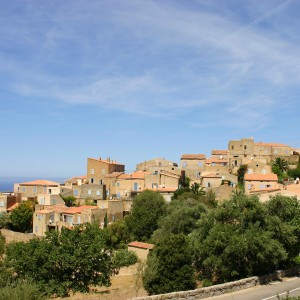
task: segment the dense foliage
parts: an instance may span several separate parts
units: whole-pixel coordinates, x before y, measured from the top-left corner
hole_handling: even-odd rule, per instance
[[[224,202],[218,207],[202,217],[198,224],[198,228],[193,232],[191,237],[194,245],[195,261],[195,266],[201,277],[216,283],[224,282],[250,276],[263,274],[273,270],[280,266],[285,266],[289,264],[293,258],[299,253],[300,249],[299,230],[298,232],[300,207],[295,199],[281,196],[277,196],[273,198],[266,204],[259,202],[258,198],[254,196],[251,197],[244,194],[236,194],[229,200]]]
[[[9,227],[14,230],[20,232],[31,232],[32,230],[33,214],[34,206],[33,208],[33,203],[29,201],[23,201],[25,202],[21,202],[17,208],[13,209],[9,216]]]
[[[189,247],[187,238],[182,234],[175,235],[171,234],[161,239],[149,256],[143,279],[145,289],[147,290],[150,295],[178,291],[194,289],[196,287],[196,283],[192,263],[192,253]]]
[[[16,273],[17,278],[23,279],[30,278],[43,290],[49,295],[54,294],[60,296],[65,296],[71,291],[75,291],[88,292],[91,285],[110,285],[110,277],[122,264],[122,258],[125,265],[129,265],[135,259],[132,255],[128,261],[126,253],[118,254],[115,259],[111,248],[107,246],[106,241],[105,233],[95,225],[86,224],[85,227],[76,227],[72,230],[62,228],[61,233],[52,231],[44,239],[34,239],[26,243],[20,243],[10,244],[7,249],[6,265]]]
[[[166,204],[164,198],[157,192],[147,190],[134,198],[133,203],[131,210],[131,214],[125,218],[125,222],[134,240],[143,241],[149,241],[152,234],[158,227],[158,223],[161,218],[165,215],[166,211]]]

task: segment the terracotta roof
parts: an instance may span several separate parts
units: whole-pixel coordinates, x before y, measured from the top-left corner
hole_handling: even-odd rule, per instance
[[[211,153],[213,155],[226,155],[230,152],[227,150],[212,150]]]
[[[206,155],[204,154],[184,154],[181,156],[181,160],[185,159],[188,160],[192,160],[205,159],[206,157]]]
[[[154,244],[146,243],[135,241],[130,243],[129,242],[128,246],[137,248],[146,249],[152,249],[156,246]]]
[[[34,181],[29,182],[25,182],[18,184],[21,186],[25,185],[28,186],[57,186],[61,185],[59,183],[47,180],[36,180]]]
[[[271,143],[259,142],[254,144],[257,146],[261,146],[276,147],[288,147],[288,145],[279,143]]]
[[[81,213],[83,210],[88,209],[96,209],[99,207],[95,206],[91,206],[85,205],[84,206],[74,207],[70,207],[65,209],[60,212],[68,214],[74,214]]]
[[[15,204],[8,208],[7,207],[7,211],[11,211],[19,206],[19,203],[15,203]]]
[[[75,176],[69,179],[65,180],[65,182],[77,182],[78,179],[83,179],[81,180],[87,179],[87,176],[83,175],[85,176]]]
[[[113,172],[111,173],[104,177],[108,178],[111,178],[118,177],[123,174],[125,173],[122,172]]]
[[[278,181],[278,178],[276,174],[272,173],[268,174],[245,174],[244,180],[245,179],[247,181]]]
[[[123,174],[118,177],[120,179],[143,179],[146,177],[144,176],[152,173],[148,171],[136,171],[138,172],[134,172],[131,174]]]
[[[108,163],[106,164],[120,165],[124,166],[124,164],[119,163],[113,160],[104,160],[100,158],[99,159],[93,158],[87,158],[90,159],[95,160],[99,162]]]

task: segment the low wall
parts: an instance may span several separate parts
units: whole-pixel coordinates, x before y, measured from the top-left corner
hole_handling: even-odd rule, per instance
[[[36,236],[32,234],[16,232],[9,230],[5,229],[1,229],[1,234],[5,237],[6,241],[6,243],[15,242],[26,242],[32,239],[37,238]]]
[[[257,285],[264,284],[268,283],[272,281],[280,280],[284,277],[299,275],[300,271],[300,264],[291,268],[284,270],[279,270],[273,273],[261,276],[256,276],[231,282],[198,289],[188,291],[184,291],[165,294],[134,298],[131,300],[174,300],[172,299],[180,300],[184,300],[188,299],[191,300],[202,299],[227,293],[234,292],[252,287]]]

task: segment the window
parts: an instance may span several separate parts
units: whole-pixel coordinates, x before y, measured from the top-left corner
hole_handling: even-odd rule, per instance
[[[201,167],[203,166],[203,162],[198,162],[198,166]]]
[[[77,217],[77,223],[80,224],[81,224],[81,216],[79,214]]]
[[[267,174],[266,169],[262,169],[262,174],[266,174],[266,172]]]
[[[94,182],[94,178],[90,178],[92,179],[90,181],[92,185]]]
[[[98,184],[101,185],[103,184],[103,181],[102,180],[98,180]]]
[[[186,162],[183,162],[182,165],[183,169],[184,168],[187,166]]]
[[[120,187],[120,182],[118,182],[116,183],[117,187]]]
[[[50,190],[49,188],[48,193],[51,194],[52,192],[51,188]]]
[[[45,204],[45,198],[41,198],[40,200],[40,204],[43,205]]]
[[[51,205],[55,205],[56,203],[56,199],[51,199]]]
[[[277,154],[277,149],[275,149],[274,152],[274,154]]]
[[[89,188],[88,193],[89,196],[90,194],[91,196],[92,192]]]
[[[41,220],[41,214],[37,214],[37,219],[40,220]]]
[[[247,145],[244,145],[244,150],[248,149],[247,148]]]
[[[251,174],[253,173],[252,169],[248,169],[248,172],[246,173]]]
[[[33,193],[36,193],[37,191],[37,187],[33,187]]]
[[[37,232],[38,232],[38,226],[35,226],[35,227],[34,231]]]
[[[211,166],[215,166],[216,165],[213,161],[211,165]]]
[[[100,190],[97,190],[96,193],[97,196],[100,196]]]
[[[78,194],[78,190],[74,190],[74,196],[78,196],[79,192]]]
[[[0,201],[0,207],[4,207],[4,201]]]
[[[94,169],[90,169],[90,174],[94,175],[92,174],[94,174]]]
[[[102,174],[105,175],[106,174],[106,170],[104,169],[102,169]]]
[[[112,214],[112,220],[114,223],[115,219],[115,214]]]
[[[234,146],[232,144],[231,149],[234,150]]]
[[[26,187],[22,187],[22,192],[25,193],[26,191]]]

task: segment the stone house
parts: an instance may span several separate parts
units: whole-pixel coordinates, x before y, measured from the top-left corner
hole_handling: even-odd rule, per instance
[[[89,184],[93,184],[104,185],[105,183],[104,181],[106,176],[114,172],[124,172],[125,170],[125,165],[118,163],[115,161],[108,158],[106,160],[100,159],[88,158],[87,161],[87,181]]]
[[[245,174],[244,180],[245,192],[250,193],[254,191],[260,191],[278,189],[278,179],[277,174],[271,173],[267,174]]]
[[[62,227],[66,227],[72,229],[74,226],[86,223],[90,223],[97,222],[99,226],[103,226],[104,222],[104,218],[107,211],[106,209],[100,209],[99,207],[95,206],[68,207],[61,205],[57,205],[53,206],[47,206],[43,209],[38,209],[42,207],[37,205],[37,209],[33,216],[33,233],[38,236],[44,236],[46,232],[53,230],[60,231]]]
[[[208,189],[215,188],[221,186],[222,182],[222,176],[218,174],[214,173],[209,173],[202,176],[202,186]]]
[[[195,179],[199,179],[201,175],[201,173],[205,170],[206,162],[206,158],[205,154],[183,154],[181,157],[181,161],[180,165],[182,170],[185,171],[185,176],[186,176],[193,180]]]
[[[131,251],[135,252],[140,260],[145,262],[150,251],[152,251],[155,246],[154,244],[145,243],[136,241],[135,241],[128,244],[128,250]]]
[[[26,182],[14,184],[14,193],[17,194],[21,194],[22,200],[26,200],[29,198],[34,198],[38,196],[38,194],[51,195],[56,195],[60,194],[60,185],[59,183],[47,180],[34,180],[36,181]]]

